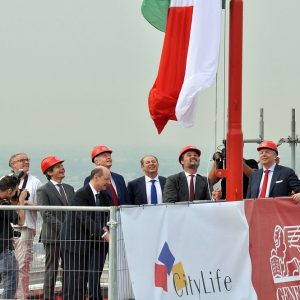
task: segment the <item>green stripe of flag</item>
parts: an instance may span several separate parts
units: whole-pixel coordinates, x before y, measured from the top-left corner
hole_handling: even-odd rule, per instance
[[[164,32],[166,30],[166,26],[168,13],[168,9],[170,4],[170,0],[143,0],[141,10],[144,17],[150,24],[159,30]]]

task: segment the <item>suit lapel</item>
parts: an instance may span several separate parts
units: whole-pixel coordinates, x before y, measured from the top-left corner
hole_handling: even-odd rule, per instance
[[[180,193],[182,198],[183,194],[187,199],[183,200],[180,199],[180,201],[188,201],[189,199],[189,194],[187,178],[186,177],[185,172],[181,172],[180,175],[180,189],[183,191]]]
[[[201,195],[200,196],[202,189],[201,183],[200,178],[200,177],[197,173],[195,176],[196,183],[195,184],[195,197],[196,201],[198,199],[200,199]]]
[[[144,204],[148,204],[147,196],[147,192],[146,187],[145,177],[141,177],[140,180],[140,182],[138,184],[138,189],[140,186],[142,195],[142,200]]]
[[[271,193],[274,187],[276,182],[278,179],[280,175],[280,169],[277,164],[274,169],[273,175],[272,178],[270,185],[269,192],[269,198],[271,195]]]
[[[89,184],[88,184],[85,186],[86,192],[88,195],[89,202],[89,206],[96,206],[95,199],[93,192]]]
[[[54,185],[50,180],[47,184],[49,189],[51,193],[52,194],[57,197],[59,201],[60,201],[62,205],[66,205],[63,200],[60,194]]]
[[[159,176],[159,180],[162,192],[163,192],[164,187],[165,183],[164,179],[163,178]]]
[[[257,171],[256,177],[254,181],[253,182],[253,189],[255,192],[255,197],[259,197],[259,189],[262,176],[263,172],[263,169],[261,169]]]

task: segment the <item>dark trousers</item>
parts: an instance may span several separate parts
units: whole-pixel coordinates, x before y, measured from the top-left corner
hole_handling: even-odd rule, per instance
[[[63,300],[85,300],[86,294],[90,300],[103,300],[100,285],[100,279],[108,250],[108,242],[104,242],[96,249],[92,247],[87,248],[83,251],[73,252],[73,249],[66,249],[63,254],[64,258],[64,271]]]
[[[60,244],[58,243],[49,244],[51,243],[46,243],[44,244],[45,254],[45,266],[44,287],[44,299],[47,300],[54,300],[55,298],[55,285],[57,276],[57,272],[59,267],[60,251]]]

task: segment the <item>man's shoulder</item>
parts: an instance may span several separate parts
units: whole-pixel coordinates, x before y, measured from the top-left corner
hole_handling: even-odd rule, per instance
[[[45,190],[49,189],[50,186],[53,185],[50,181],[45,182],[47,183],[41,185],[38,189],[39,190]]]
[[[124,179],[124,178],[121,174],[113,172],[111,172],[111,176],[115,177],[116,178],[120,178]]]
[[[143,177],[139,177],[132,180],[128,182],[128,185],[133,185],[138,184],[144,181],[145,181],[145,176],[141,176]]]
[[[28,180],[30,180],[34,183],[40,183],[41,185],[41,181],[35,176],[29,173],[28,176]]]
[[[181,172],[174,174],[167,177],[167,180],[177,180],[185,177],[185,173],[184,172]]]
[[[63,183],[64,186],[74,190],[74,187],[72,185],[65,183]]]
[[[276,165],[274,171],[286,173],[295,173],[293,169],[285,166],[280,165]]]

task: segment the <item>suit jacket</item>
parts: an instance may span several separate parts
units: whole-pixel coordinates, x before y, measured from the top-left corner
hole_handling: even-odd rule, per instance
[[[42,215],[43,221],[41,235],[41,241],[44,243],[52,243],[56,242],[60,232],[61,225],[65,218],[65,212],[61,211],[42,211]],[[47,183],[40,187],[37,191],[37,199],[38,205],[55,206],[62,206],[69,205],[65,203],[60,194],[52,182],[48,181]],[[72,199],[74,195],[74,188],[70,185],[62,183],[63,187],[68,199],[69,203]]]
[[[185,172],[181,172],[179,173],[168,177],[164,189],[163,198],[163,202],[171,202],[175,203],[176,202],[189,201],[189,194],[188,183],[186,177]],[[208,178],[198,174],[196,175],[195,194],[195,200],[211,200],[211,194],[213,189],[211,184]]]
[[[279,165],[275,165],[274,171],[270,185],[269,193],[269,197],[275,197],[290,196],[292,191],[295,191],[296,193],[300,192],[300,181],[293,170],[290,168]],[[247,193],[247,198],[258,198],[259,194],[259,189],[261,180],[263,173],[263,169],[259,169],[250,175],[249,182]]]
[[[67,215],[66,219],[62,226],[61,233],[61,249],[68,249],[71,253],[72,251],[83,254],[86,253],[86,249],[92,247],[100,248],[101,237],[104,232],[102,229],[106,224],[108,220],[108,214],[104,212],[86,211],[74,211]],[[87,206],[96,207],[95,198],[92,190],[89,184],[87,184],[76,192],[71,202],[70,206]],[[100,191],[100,200],[101,206],[111,206],[111,200],[104,191]],[[99,217],[99,221],[98,222],[97,213]]]
[[[120,205],[123,205],[130,204],[128,193],[126,186],[125,181],[122,175],[112,172],[111,171],[111,176],[113,179],[115,183],[119,200]],[[112,196],[110,190],[108,188],[104,191],[112,200]],[[88,184],[90,180],[90,176],[87,176],[84,181],[84,185],[86,185]]]
[[[147,197],[146,187],[145,176],[138,178],[129,182],[127,187],[129,196],[130,204],[137,205],[139,205],[148,204]],[[161,176],[158,176],[162,192],[163,192],[166,180],[166,178]]]

